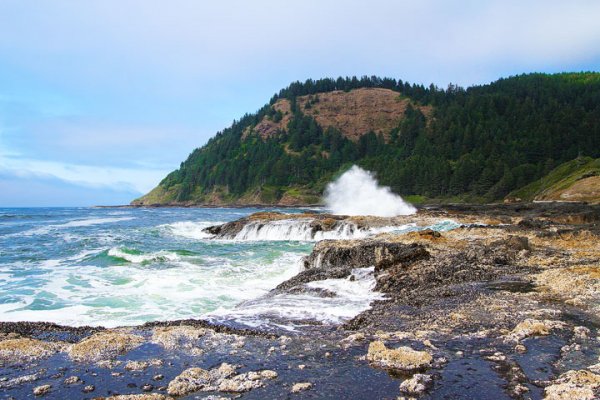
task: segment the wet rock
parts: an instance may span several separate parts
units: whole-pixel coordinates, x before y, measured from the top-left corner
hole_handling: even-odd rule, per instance
[[[105,398],[103,400],[173,400],[173,398],[161,394],[154,393],[150,394],[138,394],[118,395]]]
[[[84,382],[77,376],[71,376],[67,378],[62,382],[66,385],[69,385],[80,384]]]
[[[427,388],[431,386],[433,380],[431,376],[426,374],[414,374],[411,378],[406,380],[401,383],[400,387],[400,391],[407,394],[414,395],[419,395],[425,392]]]
[[[531,250],[528,238],[523,236],[516,236],[510,235],[508,238],[503,240],[492,243],[493,246],[504,246],[508,251],[517,252],[524,250]]]
[[[119,355],[124,354],[142,344],[144,340],[141,336],[135,335],[129,333],[116,331],[105,331],[94,334],[90,337],[85,339],[74,345],[69,350],[69,355],[73,360],[80,361],[97,361],[114,358]]]
[[[193,348],[195,341],[207,334],[207,329],[198,327],[182,325],[180,326],[156,327],[154,329],[151,341],[160,345],[167,349],[188,348],[186,349]]]
[[[518,270],[509,253],[500,245],[492,246],[476,245],[472,243],[468,249],[464,250],[450,247],[446,244],[437,252],[430,254],[427,258],[419,259],[407,263],[403,262],[387,266],[384,271],[376,269],[376,290],[391,294],[406,299],[412,299],[416,302],[423,298],[435,296],[433,291],[438,288],[444,288],[448,289],[450,285],[471,282],[488,282]],[[444,296],[451,296],[449,293]]]
[[[169,395],[182,396],[201,390],[207,387],[211,384],[211,376],[209,371],[199,368],[191,368],[184,371],[168,384],[167,392]],[[211,391],[215,387],[210,387]]]
[[[591,372],[583,370],[572,370],[563,374],[549,386],[545,388],[545,400],[565,400],[569,399],[588,400],[596,399],[595,392],[600,386],[600,376]]]
[[[515,346],[515,350],[518,354],[519,353],[523,354],[527,352],[527,350],[526,346],[522,345],[523,344],[519,344]]]
[[[94,391],[95,390],[95,386],[93,385],[88,385],[84,387],[82,391],[85,393],[90,393]]]
[[[406,244],[390,240],[374,238],[376,239],[348,240],[325,240],[317,243],[309,256],[305,258],[304,264],[307,269],[332,269],[341,268],[349,271],[354,268],[361,268],[375,266],[377,271],[393,264],[413,262],[420,259],[428,258],[429,254],[423,245],[417,244]]]
[[[340,341],[341,346],[346,349],[359,343],[360,342],[364,341],[366,338],[364,333],[360,332],[352,334]]]
[[[57,352],[61,351],[64,345],[60,343],[48,342],[27,338],[17,338],[0,341],[0,361],[5,361],[11,363],[31,361],[47,357]]]
[[[580,339],[588,339],[591,333],[590,329],[587,328],[582,326],[578,326],[573,328],[573,330],[575,338]]]
[[[587,369],[596,374],[600,374],[600,363],[598,363],[593,365],[592,365],[587,368]]]
[[[419,231],[418,234],[420,238],[428,240],[433,240],[438,239],[442,237],[441,233],[428,228],[422,231]]]
[[[240,393],[248,391],[255,388],[262,387],[264,379],[275,379],[278,375],[275,371],[267,370],[262,370],[264,371],[254,372],[254,371],[241,374],[223,380],[219,383],[218,390],[223,392]]]
[[[388,349],[382,341],[375,341],[370,343],[367,355],[367,360],[376,365],[385,368],[407,371],[421,370],[430,367],[433,360],[432,355],[426,351],[417,351],[405,346],[394,349]]]
[[[492,355],[487,356],[483,357],[487,360],[497,362],[505,361],[506,360],[506,356],[502,353],[500,352],[496,352]]]
[[[531,336],[541,336],[548,335],[554,329],[561,329],[565,327],[565,323],[560,321],[546,320],[526,319],[515,326],[511,333],[508,335],[508,339],[518,341]]]
[[[151,384],[145,384],[140,388],[145,392],[149,392],[153,390],[154,388],[155,387]]]
[[[275,379],[278,374],[274,371],[268,370],[247,372],[239,375],[234,375],[237,367],[229,364],[224,363],[217,368],[210,370],[205,370],[201,368],[191,368],[186,370],[169,383],[167,390],[169,395],[180,396],[199,391],[218,391],[239,393],[263,386],[263,380],[268,379]]]
[[[200,400],[230,400],[230,398],[229,397],[225,397],[214,395],[210,395],[205,397],[200,398]]]
[[[229,239],[233,238],[247,226],[252,225],[260,230],[265,226],[276,221],[287,220],[297,220],[306,222],[312,236],[318,232],[324,232],[336,230],[342,227],[341,225],[345,224],[352,223],[348,217],[335,215],[307,213],[303,214],[287,214],[276,212],[258,212],[249,216],[220,225],[205,228],[204,232],[214,235],[218,238],[225,239]]]
[[[292,386],[291,391],[293,393],[298,393],[312,388],[313,386],[313,384],[309,382],[299,382],[301,383],[296,383]]]
[[[163,361],[159,359],[150,359],[152,360],[142,361],[129,361],[125,364],[124,369],[131,371],[140,371],[144,370],[150,366],[161,366],[163,365]]]
[[[329,279],[342,279],[347,277],[351,274],[351,270],[343,268],[333,268],[329,269],[321,268],[312,268],[307,270],[302,271],[288,280],[278,285],[275,289],[275,291],[302,291],[305,283]]]
[[[156,381],[160,381],[160,380],[164,379],[164,375],[160,374],[156,374],[158,375],[155,375],[152,379]]]
[[[286,291],[292,294],[303,294],[310,295],[315,297],[328,298],[334,298],[338,296],[335,292],[327,289],[315,287],[310,287],[306,285],[301,285],[295,286]]]
[[[123,362],[119,360],[101,360],[96,362],[96,365],[99,367],[108,369],[112,369],[121,365]]]
[[[515,396],[521,396],[525,393],[529,392],[529,388],[521,384],[516,384],[513,389],[512,391]]]
[[[46,385],[42,385],[34,388],[33,391],[34,395],[37,396],[43,396],[47,394],[51,391],[52,387],[51,385],[47,384]]]
[[[21,385],[25,383],[33,382],[39,379],[41,374],[37,373],[35,374],[31,374],[5,380],[6,381],[0,381],[0,389],[9,388]]]

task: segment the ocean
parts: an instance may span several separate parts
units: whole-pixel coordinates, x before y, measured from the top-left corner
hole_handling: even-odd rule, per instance
[[[100,326],[111,327],[142,324],[146,322],[195,318],[250,327],[296,329],[310,320],[326,324],[339,324],[367,309],[372,301],[384,297],[373,290],[375,282],[370,267],[356,272],[356,280],[332,279],[309,283],[313,287],[336,292],[336,297],[324,298],[308,293],[268,293],[279,284],[295,275],[302,269],[302,258],[310,253],[316,239],[307,235],[302,223],[281,222],[259,232],[250,227],[231,240],[216,240],[202,230],[206,227],[238,219],[257,211],[279,211],[287,213],[302,213],[306,209],[206,208],[1,208],[0,213],[0,321],[44,321],[73,326]],[[329,238],[351,237],[370,233],[339,231]],[[425,228],[410,224],[393,230],[412,230]],[[454,228],[450,221],[436,229],[443,230]]]

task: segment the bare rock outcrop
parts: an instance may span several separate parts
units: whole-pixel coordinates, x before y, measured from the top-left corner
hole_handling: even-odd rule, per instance
[[[402,346],[394,349],[388,349],[382,341],[375,341],[370,343],[367,355],[367,360],[379,367],[405,371],[413,371],[424,370],[432,365],[433,357],[428,351],[418,351],[406,346]]]

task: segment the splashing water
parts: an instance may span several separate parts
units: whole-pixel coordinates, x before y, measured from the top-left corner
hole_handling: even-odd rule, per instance
[[[415,213],[416,209],[411,205],[403,200],[399,195],[392,193],[389,187],[385,187],[379,186],[373,174],[355,165],[346,172],[335,181],[329,184],[326,189],[325,200],[327,206],[333,214],[348,215],[368,215],[386,217],[390,217],[400,215],[407,215]]]

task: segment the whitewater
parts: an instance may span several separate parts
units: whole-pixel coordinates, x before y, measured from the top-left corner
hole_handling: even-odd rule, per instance
[[[371,269],[356,271],[354,280],[334,279],[310,283],[314,287],[336,292],[337,296],[326,299],[306,293],[271,295],[270,290],[301,271],[303,257],[309,254],[317,239],[360,238],[386,231],[407,231],[421,229],[414,224],[366,231],[350,226],[319,236],[311,235],[307,222],[301,219],[277,221],[259,228],[250,224],[236,237],[225,240],[215,240],[204,228],[241,218],[259,210],[254,208],[29,208],[0,209],[0,321],[46,321],[74,326],[88,325],[109,327],[140,324],[148,321],[202,318],[218,322],[228,322],[255,327],[284,326],[289,329],[297,329],[296,322],[311,319],[330,324],[340,323],[369,308],[369,304],[383,295],[372,290],[375,283]],[[271,209],[267,210],[301,214],[305,209]],[[455,227],[451,220],[435,228],[441,231]]]

